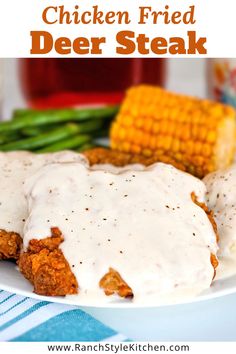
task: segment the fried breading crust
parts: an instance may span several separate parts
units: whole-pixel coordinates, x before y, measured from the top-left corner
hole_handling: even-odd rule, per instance
[[[59,248],[59,246],[63,241],[63,236],[58,228],[52,228],[52,236],[44,239],[38,240],[35,239],[30,241],[27,251],[21,254],[18,262],[19,268],[22,273],[34,286],[34,292],[40,295],[53,296],[62,296],[79,293],[78,284],[74,275],[71,270],[69,265],[62,252]],[[115,293],[122,297],[132,297],[133,295],[131,289],[114,269],[110,268],[108,273],[100,280],[99,285],[104,291],[106,295],[111,295]]]
[[[120,297],[131,298],[133,297],[133,293],[132,290],[122,278],[119,273],[112,268],[109,268],[109,272],[100,280],[99,285],[104,291],[104,293],[108,296],[115,294],[119,295]]]
[[[18,262],[19,268],[22,273],[34,286],[34,292],[40,295],[55,296],[62,296],[72,294],[76,294],[78,291],[78,284],[76,279],[70,268],[70,267],[62,252],[59,248],[59,246],[63,241],[62,235],[58,228],[51,228],[52,235],[50,237],[39,240],[31,240],[27,251],[21,254]]]
[[[103,148],[94,148],[83,152],[89,161],[90,165],[99,164],[111,164],[118,167],[122,167],[131,164],[141,164],[145,166],[149,166],[157,162],[161,162],[173,165],[175,167],[183,171],[186,171],[186,166],[175,158],[161,154],[155,156],[147,157],[140,155],[135,155],[121,152],[114,150]]]
[[[4,230],[0,230],[0,260],[17,260],[19,257],[20,251],[22,244],[22,240],[18,233],[11,232],[7,232]]]

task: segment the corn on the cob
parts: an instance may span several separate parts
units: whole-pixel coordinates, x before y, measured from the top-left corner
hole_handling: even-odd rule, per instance
[[[171,93],[160,88],[146,85],[141,85],[128,90],[126,97],[122,105],[119,113],[111,129],[111,145],[113,149],[124,152],[146,156],[155,156],[158,162],[158,156],[167,156],[182,163],[187,171],[201,178],[208,173],[227,166],[232,162],[234,156],[236,132],[235,110],[229,106],[207,100],[196,99],[196,98]]]

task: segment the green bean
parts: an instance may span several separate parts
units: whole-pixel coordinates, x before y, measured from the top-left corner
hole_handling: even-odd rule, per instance
[[[94,134],[101,129],[103,125],[103,121],[101,120],[89,120],[85,122],[81,122],[80,124],[76,124],[80,127],[79,131],[81,134],[95,132],[92,134]]]
[[[52,130],[59,127],[59,125],[49,125],[51,126],[46,125],[45,126],[39,127],[26,127],[20,130],[23,136],[30,137],[37,136],[42,133],[51,131]]]
[[[80,126],[72,123],[56,129],[50,132],[43,133],[39,135],[36,137],[27,138],[10,143],[0,146],[0,150],[2,151],[25,150],[34,150],[53,143],[66,138],[70,136],[72,136],[78,133],[80,133]]]
[[[82,122],[78,124],[80,131],[80,133],[88,133],[93,132],[97,135],[102,127],[103,125],[103,121],[101,120],[87,120],[89,121]],[[22,129],[21,131],[23,135],[28,136],[36,136],[45,132],[49,132],[56,128],[58,128],[64,124],[59,125],[59,124],[56,125],[45,125],[41,127],[27,127]],[[71,123],[74,124],[76,123]]]
[[[8,133],[7,132],[0,134],[0,145],[2,144],[6,144],[6,143],[18,140],[20,137],[21,139],[21,134],[18,132],[14,132],[16,131]]]
[[[30,110],[27,108],[23,108],[21,109],[15,109],[12,114],[12,119],[16,119],[21,118],[29,113],[29,111],[34,112],[38,111],[33,109],[31,110]]]
[[[53,144],[47,146],[42,149],[37,150],[38,153],[55,152],[63,150],[65,150],[77,148],[82,145],[91,141],[91,137],[88,135],[78,135],[73,137],[72,137],[58,141],[57,143]]]
[[[56,112],[67,110],[68,110],[68,108],[64,109],[65,108],[59,109],[42,109],[24,108],[18,108],[20,109],[15,109],[12,114],[12,119],[18,119],[24,117],[28,115],[37,115],[41,113],[53,114]]]
[[[107,107],[99,108],[75,109],[46,110],[39,111],[29,110],[27,114],[25,110],[22,116],[19,114],[18,118],[10,121],[0,123],[0,132],[3,132],[13,130],[22,129],[26,127],[33,127],[58,123],[74,121],[79,121],[79,122],[92,119],[109,119],[113,117],[118,111],[118,106],[111,106]]]

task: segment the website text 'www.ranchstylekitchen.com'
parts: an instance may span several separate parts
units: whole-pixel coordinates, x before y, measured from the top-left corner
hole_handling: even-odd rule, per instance
[[[0,353],[9,354],[21,353],[30,354],[32,353],[37,354],[41,354],[58,353],[62,354],[67,353],[80,353],[78,352],[94,354],[107,353],[115,354],[132,353],[154,353],[158,352],[167,353],[189,353],[193,354],[206,353],[223,354],[221,353],[236,354],[236,342],[160,342],[86,342],[50,342],[52,343],[44,342],[0,342]]]
[[[174,344],[166,345],[146,343],[104,343],[86,344],[78,343],[73,345],[67,344],[69,345],[48,345],[48,351],[51,352],[57,352],[55,353],[62,352],[88,352],[92,353],[97,352],[103,353],[104,352],[115,353],[115,354],[119,353],[128,352],[137,352],[135,353],[146,352],[150,353],[153,352],[190,352],[190,345],[180,345]]]

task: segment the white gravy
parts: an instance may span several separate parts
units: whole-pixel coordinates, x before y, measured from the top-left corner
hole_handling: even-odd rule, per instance
[[[219,265],[217,268],[217,270],[215,280],[225,279],[226,278],[232,276],[236,274],[236,252],[234,251],[233,250],[230,256],[218,256],[219,264]]]
[[[229,167],[229,168],[212,173],[205,177],[204,181],[207,187],[207,202],[208,206],[214,213],[214,217],[217,225],[219,236],[219,250],[218,254],[220,263],[217,272],[216,279],[222,279],[236,274],[236,163]]]
[[[197,295],[211,285],[214,271],[210,261],[210,253],[216,254],[217,250],[216,238],[212,226],[203,210],[193,203],[190,194],[194,191],[200,201],[205,202],[206,187],[203,182],[168,165],[158,163],[148,168],[134,168],[116,169],[111,173],[102,168],[98,170],[90,169],[79,163],[70,163],[66,164],[53,164],[42,168],[33,176],[28,179],[25,185],[25,194],[28,201],[29,215],[24,228],[24,248],[26,249],[30,240],[34,238],[38,239],[50,236],[50,227],[59,227],[64,237],[64,241],[60,246],[78,281],[80,291],[79,296],[94,297],[106,302],[113,297],[107,297],[99,287],[99,281],[108,271],[110,266],[116,270],[133,290],[135,302],[145,302],[149,299],[166,299],[170,296],[183,297]]]
[[[75,161],[87,164],[87,160],[82,155],[71,152],[63,152],[51,154],[34,154],[27,152],[18,152],[0,153],[0,186],[1,190],[0,195],[0,229],[10,232],[12,231],[22,234],[24,223],[28,215],[27,209],[27,205],[23,190],[25,179],[33,174],[43,166],[53,162],[71,162]]]
[[[205,177],[204,179],[207,189],[207,203],[209,208],[214,211],[214,216],[216,221],[220,238],[219,243],[220,246],[219,255],[224,257],[231,256],[231,252],[236,251],[236,163],[230,167],[224,170],[220,170]]]
[[[140,164],[133,164],[127,165],[123,167],[119,167],[109,164],[96,164],[90,167],[91,170],[97,170],[106,171],[115,174],[119,174],[119,173],[131,170],[136,171],[140,170],[141,171],[145,169],[145,166]]]

